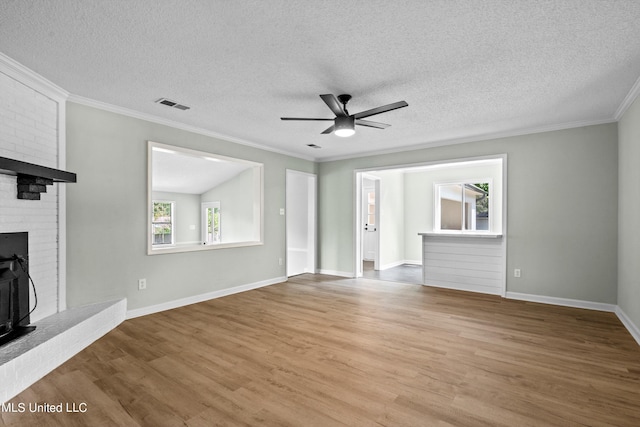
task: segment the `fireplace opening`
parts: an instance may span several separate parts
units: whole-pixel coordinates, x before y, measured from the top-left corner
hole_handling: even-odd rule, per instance
[[[23,231],[18,233],[0,233],[0,345],[4,344],[34,330],[36,326],[30,326],[30,315],[35,308],[29,310],[29,282],[30,278],[28,270],[28,233]]]

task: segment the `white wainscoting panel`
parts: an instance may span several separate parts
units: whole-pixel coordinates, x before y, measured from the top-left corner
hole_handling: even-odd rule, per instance
[[[499,295],[503,295],[505,287],[505,260],[504,239],[500,236],[457,236],[423,234],[423,277],[425,285],[469,291]]]

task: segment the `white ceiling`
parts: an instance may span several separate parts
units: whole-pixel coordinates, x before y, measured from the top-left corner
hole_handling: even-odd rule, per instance
[[[153,149],[152,158],[152,187],[154,191],[194,194],[200,195],[212,189],[222,183],[232,178],[253,165],[247,163],[201,156],[179,151],[168,152]]]
[[[614,121],[640,76],[640,0],[534,0],[349,1],[219,0],[131,0],[89,1],[5,0],[0,3],[0,51],[70,92],[73,100],[93,100],[174,121],[234,140],[302,157],[323,160],[446,143]],[[334,117],[318,95],[326,93],[354,95],[348,110],[353,113],[405,99],[410,106],[371,118],[392,125],[385,130],[357,127],[357,134],[349,139],[320,134],[330,122],[282,122],[280,116]],[[162,96],[192,107],[186,112],[153,103]],[[307,144],[318,144],[322,149],[308,148]]]

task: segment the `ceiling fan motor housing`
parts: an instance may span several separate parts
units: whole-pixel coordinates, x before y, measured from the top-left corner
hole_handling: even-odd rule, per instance
[[[341,117],[336,117],[334,122],[335,130],[335,134],[338,136],[352,136],[355,132],[355,120],[354,116],[347,116]]]

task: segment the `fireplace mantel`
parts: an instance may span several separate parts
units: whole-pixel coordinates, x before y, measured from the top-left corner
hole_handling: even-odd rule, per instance
[[[28,175],[43,178],[50,179],[55,182],[76,183],[76,175],[77,174],[61,170],[38,165],[8,158],[0,157],[0,173],[8,175]]]
[[[77,178],[75,173],[47,167],[35,164],[12,159],[0,157],[0,174],[17,176],[18,194],[19,199],[40,200],[40,193],[46,192],[46,185],[50,185],[55,182],[66,183],[75,183]]]

